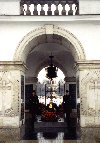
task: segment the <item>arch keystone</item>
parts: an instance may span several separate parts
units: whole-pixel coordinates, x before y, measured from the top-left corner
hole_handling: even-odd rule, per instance
[[[53,34],[54,25],[50,24],[46,25],[45,26],[45,34]]]

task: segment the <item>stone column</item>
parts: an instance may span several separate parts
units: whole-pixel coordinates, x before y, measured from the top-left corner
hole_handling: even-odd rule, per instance
[[[87,61],[83,62],[79,62],[76,64],[77,70],[76,78],[77,82],[77,93],[80,97],[80,123],[81,127],[100,127],[100,61]]]
[[[0,139],[5,135],[10,135],[8,136],[14,137],[14,139],[18,138],[19,135],[20,137],[20,131],[19,129],[22,124],[21,109],[21,103],[24,103],[24,81],[25,77],[24,76],[26,66],[21,62],[8,62],[4,61],[6,62],[0,62],[0,128],[13,129],[13,132],[14,136],[11,135],[11,129],[10,132],[8,130],[4,130],[0,132]]]

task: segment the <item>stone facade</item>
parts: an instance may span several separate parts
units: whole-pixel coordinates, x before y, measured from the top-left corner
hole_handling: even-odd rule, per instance
[[[100,14],[99,8],[100,10],[100,1],[98,0],[90,0],[92,1],[88,0],[79,0],[79,6],[80,4],[79,11],[80,9],[79,13],[82,14]]]
[[[11,137],[14,132],[14,140],[15,136],[19,138],[20,127],[24,122],[24,107],[25,97],[24,99],[25,91],[24,87],[25,83],[25,76],[26,72],[25,71],[26,67],[23,62],[24,60],[25,64],[29,54],[29,53],[39,46],[39,44],[49,43],[51,39],[49,39],[50,34],[59,38],[52,41],[56,43],[69,50],[73,58],[76,63],[76,76],[74,80],[76,79],[77,91],[77,97],[80,97],[81,104],[80,107],[80,123],[81,127],[96,127],[94,129],[86,128],[82,128],[82,139],[86,137],[86,140],[82,142],[87,142],[87,136],[90,137],[91,136],[96,138],[97,140],[100,133],[97,127],[100,127],[100,60],[100,48],[98,43],[100,43],[100,16],[98,15],[81,16],[67,17],[45,17],[28,17],[20,16],[20,0],[1,0],[0,3],[1,8],[0,11],[0,72],[0,129],[1,127],[0,134],[0,139],[9,136]],[[100,0],[79,0],[79,14],[99,14],[100,8]],[[35,71],[33,77],[37,76]],[[35,84],[38,81],[31,81]],[[91,137],[91,142],[95,142],[94,141]],[[38,74],[39,69],[40,68],[36,69]],[[8,129],[13,127],[12,131]],[[42,69],[43,65],[40,65]],[[8,128],[7,130],[3,128]],[[35,63],[33,66],[35,67]]]
[[[9,1],[5,0],[1,0],[0,3],[0,8],[1,6],[0,11],[0,15],[20,15],[20,0],[7,0]]]

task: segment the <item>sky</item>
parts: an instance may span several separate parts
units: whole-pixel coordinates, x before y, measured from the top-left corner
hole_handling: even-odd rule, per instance
[[[46,72],[44,67],[39,73],[38,76],[38,80],[40,83],[44,82],[42,81],[47,79],[46,76]],[[59,77],[56,78],[57,82],[62,79],[64,79],[65,76],[64,75],[62,71],[58,68],[57,75]]]

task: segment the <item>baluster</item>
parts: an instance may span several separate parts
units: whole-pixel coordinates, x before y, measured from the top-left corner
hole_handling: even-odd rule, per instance
[[[55,4],[52,4],[51,7],[52,15],[56,15],[55,14],[56,7]]]
[[[20,4],[20,14],[23,15],[74,15],[79,14],[79,8],[78,4],[79,4],[78,2],[74,3],[73,4],[73,0],[68,1],[68,2],[67,4],[65,0],[61,0],[59,4],[59,1],[58,0],[54,1],[53,2],[48,0],[46,1],[40,0],[40,4],[39,2],[38,4],[39,1],[33,0],[33,4],[32,5],[31,0],[27,0],[27,3],[24,2],[26,1],[22,1]]]
[[[76,4],[72,4],[72,8],[73,14],[74,16],[76,14],[77,8]]]
[[[66,4],[65,7],[66,15],[68,15],[70,8],[69,4]]]
[[[59,4],[58,7],[59,15],[62,15],[62,11],[63,9],[62,4]]]
[[[45,15],[48,15],[48,4],[44,4],[43,10],[45,11]]]
[[[31,15],[35,15],[33,14],[34,8],[34,4],[30,4],[29,7],[29,8]]]
[[[24,15],[27,15],[27,4],[25,4],[24,3],[23,8]]]
[[[39,4],[38,3],[37,8],[38,15],[40,15],[41,11],[41,5]]]

